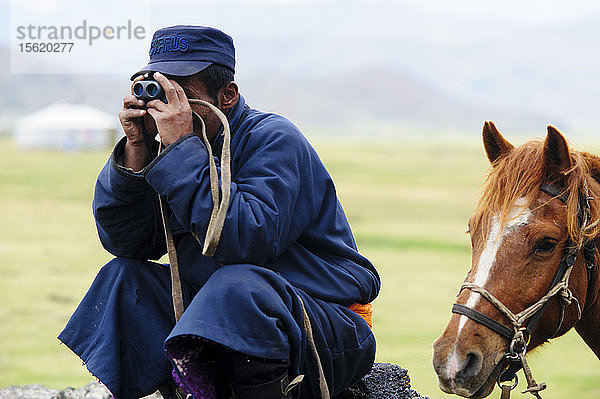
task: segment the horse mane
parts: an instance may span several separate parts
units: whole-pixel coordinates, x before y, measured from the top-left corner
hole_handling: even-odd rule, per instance
[[[516,200],[521,197],[525,198],[527,208],[539,196],[541,183],[548,182],[544,158],[544,141],[537,139],[529,141],[522,145],[513,149],[504,156],[496,160],[482,187],[482,194],[477,205],[473,220],[475,228],[486,227],[481,231],[488,232],[492,216],[499,215],[501,231],[509,221],[509,214]],[[564,183],[557,187],[569,195],[566,205],[567,215],[567,229],[569,237],[576,243],[580,243],[600,235],[600,158],[592,154],[570,150],[572,167],[564,173]],[[588,201],[590,208],[590,217],[583,230],[577,226],[577,217],[579,210],[579,194],[594,198]]]

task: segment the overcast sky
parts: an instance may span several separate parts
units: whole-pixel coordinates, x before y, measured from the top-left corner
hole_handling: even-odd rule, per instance
[[[478,40],[506,35],[511,32],[539,27],[567,24],[600,16],[600,2],[587,0],[537,0],[533,1],[513,0],[496,1],[458,0],[451,1],[443,0],[424,1],[420,0],[287,0],[281,1],[271,0],[229,1],[225,0],[125,1],[110,0],[97,2],[65,0],[0,0],[1,26],[0,44],[17,46],[15,23],[62,25],[66,23],[74,27],[83,19],[98,25],[118,24],[129,19],[144,25],[149,31],[141,49],[138,42],[119,43],[119,48],[115,50],[115,41],[108,43],[113,47],[103,47],[98,43],[84,56],[68,62],[75,70],[93,62],[95,66],[108,70],[132,69],[140,64],[139,57],[145,56],[152,31],[159,27],[176,24],[204,24],[218,27],[233,35],[243,56],[245,47],[239,45],[250,39],[263,41],[265,46],[276,44],[279,37],[297,40],[288,44],[302,47],[319,40],[319,36],[337,35],[342,40],[382,42],[388,40],[417,40],[451,46],[458,46]],[[64,62],[67,57],[55,57],[54,62]],[[341,62],[347,62],[342,55]],[[357,58],[365,58],[356,53]]]

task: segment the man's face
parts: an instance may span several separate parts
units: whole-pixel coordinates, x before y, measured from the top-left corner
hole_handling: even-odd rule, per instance
[[[206,101],[220,108],[219,104],[215,104],[214,100],[209,94],[203,82],[196,78],[190,77],[178,77],[168,76],[168,79],[173,80],[181,85],[188,99],[198,99]],[[216,136],[221,126],[220,120],[216,114],[204,105],[191,103],[190,106],[205,122],[207,136],[210,141]],[[147,131],[153,136],[159,133],[154,120],[148,113],[144,117],[144,123]],[[195,116],[193,119],[193,128],[195,133],[201,136],[201,124]]]

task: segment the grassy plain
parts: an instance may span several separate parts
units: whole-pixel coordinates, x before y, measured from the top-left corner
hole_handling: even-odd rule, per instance
[[[449,321],[451,303],[470,265],[470,247],[465,233],[467,220],[472,210],[488,165],[479,143],[448,143],[352,142],[313,140],[336,183],[341,200],[356,236],[359,247],[377,266],[383,279],[383,290],[376,302],[375,331],[378,341],[377,361],[396,363],[408,369],[415,389],[432,398],[451,398],[439,390],[431,365],[432,343]],[[80,153],[28,152],[17,149],[9,139],[0,140],[3,154],[0,158],[0,385],[41,383],[56,388],[83,385],[92,379],[79,360],[55,338],[86,291],[97,271],[110,257],[101,247],[97,239],[90,206],[95,177],[107,158],[108,151]],[[571,333],[533,354],[530,364],[536,378],[550,384],[543,398],[600,398],[600,369],[598,361],[577,335]]]

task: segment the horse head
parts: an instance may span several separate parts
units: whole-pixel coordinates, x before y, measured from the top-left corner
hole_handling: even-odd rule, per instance
[[[590,154],[570,150],[564,137],[553,126],[548,126],[545,140],[537,140],[515,147],[502,137],[492,122],[486,122],[483,129],[484,147],[492,167],[483,188],[483,192],[475,211],[468,223],[472,247],[471,267],[457,297],[449,324],[434,344],[433,363],[442,391],[466,397],[481,398],[490,394],[499,378],[510,366],[510,354],[516,359],[552,338],[563,334],[575,326],[589,346],[594,338],[588,321],[597,319],[598,306],[593,311],[591,303],[598,300],[597,271],[588,269],[597,255],[593,245],[600,232],[600,225],[594,222],[600,218],[600,185],[594,176],[600,176],[600,159]],[[515,333],[519,336],[521,347],[515,350]],[[598,356],[600,350],[592,347]]]

